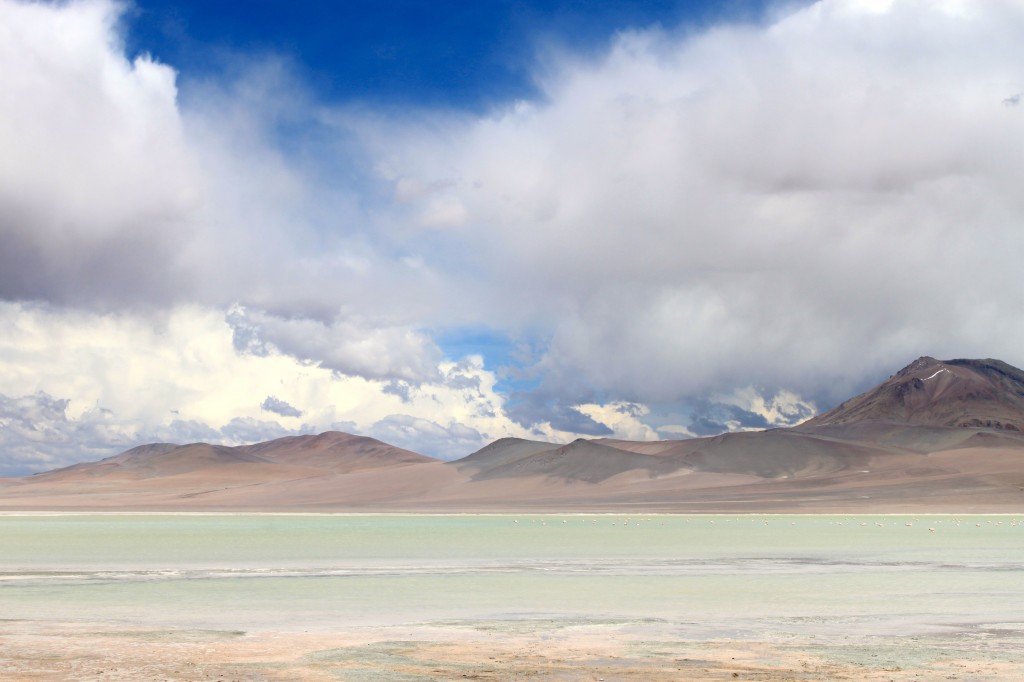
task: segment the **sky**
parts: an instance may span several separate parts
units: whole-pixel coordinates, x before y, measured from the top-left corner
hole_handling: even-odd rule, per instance
[[[917,357],[992,357],[1023,366],[1024,140],[1024,3],[1014,0],[643,1],[323,2],[138,2],[0,0],[0,476],[22,475],[104,457],[146,442],[239,444],[331,429],[366,435],[443,459],[458,458],[504,436],[567,442],[578,437],[667,438],[793,425],[884,379]]]

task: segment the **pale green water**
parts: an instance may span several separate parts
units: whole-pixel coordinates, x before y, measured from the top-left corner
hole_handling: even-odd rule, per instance
[[[523,619],[568,621],[663,622],[678,635],[752,637],[781,633],[888,634],[963,632],[973,628],[1024,631],[1024,518],[1012,516],[957,517],[747,516],[576,516],[32,515],[0,517],[0,618],[103,622],[190,628],[307,630],[356,625]]]

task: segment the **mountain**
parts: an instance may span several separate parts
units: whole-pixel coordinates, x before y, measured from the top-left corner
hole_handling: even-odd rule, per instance
[[[877,512],[1024,511],[1024,372],[995,359],[940,361],[923,356],[874,388],[794,428],[734,433],[682,440],[638,442],[604,438],[562,444],[504,437],[461,459],[447,463],[366,437],[337,432],[283,438],[244,446],[157,443],[139,446],[113,457],[19,479],[0,479],[0,509],[82,509],[282,511],[472,511]]]
[[[557,444],[541,441],[535,441],[510,437],[497,440],[477,451],[461,459],[455,461],[451,464],[461,469],[471,470],[475,475],[497,467],[508,465],[542,452],[551,451],[558,448]]]
[[[1003,362],[994,359],[940,361],[928,356],[918,359],[878,386],[843,403],[831,411],[805,422],[805,426],[827,426],[878,421],[941,427],[980,427],[1019,432],[1024,431],[1024,372]]]
[[[598,483],[623,473],[636,470],[643,470],[652,473],[667,473],[676,468],[665,459],[637,453],[584,439],[579,439],[563,446],[529,441],[509,442],[497,442],[455,463],[463,470],[469,472],[473,481],[501,478],[532,476],[540,476],[592,483]]]
[[[260,473],[261,478],[270,478],[279,473],[295,473],[305,470],[309,473],[333,474],[437,461],[432,458],[393,446],[371,438],[339,432],[326,432],[321,434],[288,437],[250,445],[232,447],[199,443],[184,445],[160,443],[142,445],[115,456],[92,463],[84,463],[36,475],[33,480],[63,480],[117,478],[133,480],[166,478],[198,473],[208,475],[238,472]]]
[[[263,458],[275,463],[319,468],[338,473],[385,467],[398,466],[437,461],[432,458],[367,437],[332,431],[310,436],[287,437],[263,443],[242,447],[245,453]]]

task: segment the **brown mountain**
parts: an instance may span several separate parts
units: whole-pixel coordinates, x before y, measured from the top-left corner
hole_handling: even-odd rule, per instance
[[[399,466],[437,461],[432,458],[367,437],[340,432],[326,432],[318,435],[289,437],[242,447],[246,454],[253,455],[280,464],[314,467],[338,473],[350,472],[375,468]]]
[[[512,443],[505,439],[454,463],[463,471],[469,473],[474,481],[491,479],[540,476],[565,480],[598,483],[623,473],[643,469],[653,475],[658,472],[668,473],[680,467],[666,459],[638,453],[593,441],[578,439],[566,445],[560,445],[528,441]]]
[[[926,356],[918,359],[878,386],[843,403],[834,409],[806,422],[805,426],[821,426],[880,421],[942,427],[981,427],[1021,432],[1024,428],[1024,372],[1003,362],[994,359],[940,361]]]
[[[128,480],[163,479],[193,474],[212,475],[217,473],[247,471],[261,478],[273,478],[276,474],[304,472],[312,474],[343,473],[437,461],[432,458],[393,446],[371,438],[338,432],[326,432],[321,434],[290,437],[249,445],[232,447],[199,443],[184,445],[161,443],[142,445],[98,462],[78,464],[31,477],[33,481],[96,479],[124,479]]]
[[[336,432],[286,438],[245,446],[149,444],[106,459],[20,479],[0,480],[0,509],[125,509],[383,511],[746,511],[1024,511],[1024,373],[998,360],[937,360],[925,357],[913,362],[880,385],[795,428],[735,433],[683,440],[636,442],[612,439],[578,440],[565,445],[506,437],[454,462],[443,462],[369,438]]]

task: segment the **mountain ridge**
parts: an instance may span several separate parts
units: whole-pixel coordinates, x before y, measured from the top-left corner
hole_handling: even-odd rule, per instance
[[[427,456],[400,448],[369,437],[328,430],[320,434],[291,436],[246,445],[228,446],[199,442],[180,445],[169,443],[155,443],[139,445],[119,454],[91,463],[82,463],[34,475],[33,479],[57,478],[81,471],[90,472],[91,476],[133,475],[138,478],[157,478],[182,474],[204,469],[242,464],[320,469],[335,472],[351,472],[366,469],[438,461]]]
[[[501,438],[458,460],[445,462],[367,437],[339,432],[294,436],[241,446],[157,443],[141,445],[115,456],[18,479],[0,480],[0,509],[67,509],[361,511],[397,511],[622,510],[707,512],[802,511],[1024,511],[1024,372],[996,359],[940,361],[924,355],[872,388],[795,427],[731,433],[681,440],[640,442],[603,438],[560,444],[516,438]]]

